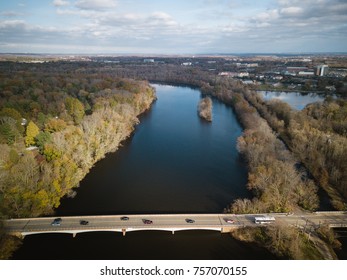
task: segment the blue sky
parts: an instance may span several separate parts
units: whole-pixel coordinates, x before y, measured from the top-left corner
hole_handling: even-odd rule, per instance
[[[169,54],[230,53],[272,53],[295,52],[347,52],[347,0],[260,0],[256,1],[246,0],[48,0],[44,1],[28,0],[0,0],[0,52],[72,53]]]

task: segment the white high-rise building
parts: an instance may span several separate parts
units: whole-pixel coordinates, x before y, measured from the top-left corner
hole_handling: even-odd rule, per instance
[[[316,75],[319,76],[325,76],[328,72],[328,65],[318,65],[316,68]]]

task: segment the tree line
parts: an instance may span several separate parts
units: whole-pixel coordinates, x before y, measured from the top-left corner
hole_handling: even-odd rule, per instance
[[[311,104],[301,111],[293,110],[288,104],[278,100],[264,101],[260,95],[254,92],[246,91],[244,96],[258,111],[268,122],[272,128],[288,146],[298,160],[303,163],[315,179],[315,182],[321,187],[326,190],[331,199],[332,206],[338,210],[343,210],[347,209],[347,161],[345,160],[347,156],[347,139],[346,135],[347,123],[347,102],[341,99],[335,100],[328,98],[324,102]]]

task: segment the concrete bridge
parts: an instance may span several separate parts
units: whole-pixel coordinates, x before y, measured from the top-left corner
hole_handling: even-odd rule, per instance
[[[275,217],[275,223],[284,223],[309,229],[310,227],[315,228],[325,224],[331,227],[347,227],[347,212],[340,211],[332,211],[328,212],[319,212],[289,215],[285,213],[257,214],[242,214],[238,215],[230,214],[158,214],[126,215],[130,219],[126,220],[121,219],[124,215],[90,216],[71,216],[59,217],[62,219],[60,225],[52,225],[53,220],[58,217],[49,217],[18,219],[11,219],[3,221],[5,231],[9,234],[25,237],[27,235],[49,233],[67,233],[76,236],[77,233],[108,231],[121,233],[125,236],[126,232],[148,230],[156,230],[169,231],[173,233],[184,230],[212,230],[227,233],[237,228],[249,226],[251,227],[260,226],[264,226],[264,224],[256,224],[254,221],[256,216],[270,215]],[[149,224],[144,223],[144,220],[149,220],[153,222]],[[81,220],[88,221],[86,225],[81,224]],[[190,224],[186,219],[194,220]]]

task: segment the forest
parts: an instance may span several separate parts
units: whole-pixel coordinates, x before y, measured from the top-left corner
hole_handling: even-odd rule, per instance
[[[154,89],[146,82],[119,78],[114,75],[99,72],[83,73],[75,66],[56,68],[54,64],[42,68],[25,64],[3,63],[0,67],[0,211],[0,218],[34,217],[51,214],[59,206],[61,197],[74,196],[76,188],[95,163],[109,153],[117,150],[121,142],[129,136],[138,122],[137,116],[149,108],[156,97]],[[2,252],[7,252],[14,240],[0,233],[0,245]]]
[[[133,131],[135,125],[138,121],[137,116],[149,107],[155,97],[154,90],[148,83],[126,79],[120,79],[109,74],[102,73],[84,74],[75,69],[64,71],[64,67],[56,71],[53,64],[50,69],[29,68],[25,65],[8,64],[1,66],[7,70],[2,69],[0,81],[0,146],[0,153],[1,163],[0,176],[1,214],[5,217],[30,217],[51,213],[54,208],[58,207],[60,198],[66,195],[73,195],[73,188],[78,186],[79,181],[84,177],[91,167],[107,153],[116,150],[121,142]]]
[[[311,104],[301,111],[294,110],[287,104],[283,102],[274,100],[266,103],[258,94],[246,91],[244,95],[247,100],[253,105],[272,128],[286,144],[296,157],[307,169],[313,177],[318,185],[324,189],[330,197],[332,206],[338,210],[346,210],[347,190],[347,148],[347,101],[342,99],[337,99],[327,98],[324,102]]]

